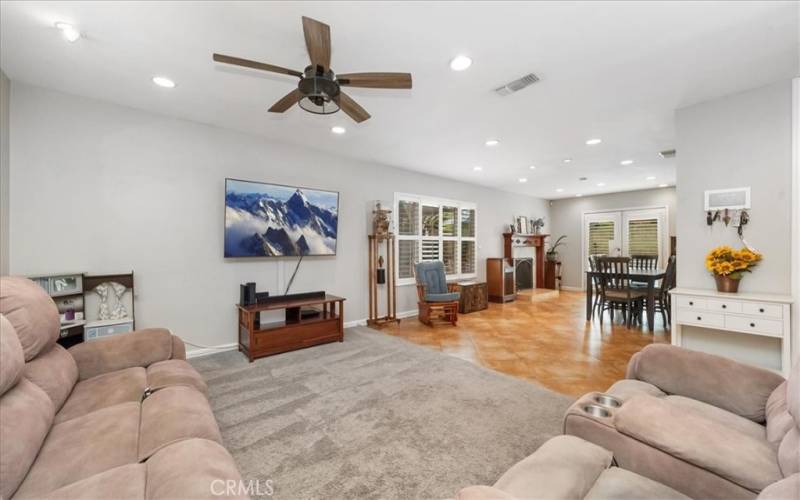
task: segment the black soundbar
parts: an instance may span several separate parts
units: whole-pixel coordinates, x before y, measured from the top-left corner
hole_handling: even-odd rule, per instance
[[[326,291],[316,291],[314,292],[297,293],[284,295],[278,295],[263,297],[259,297],[258,304],[273,304],[298,300],[324,298],[326,295]]]

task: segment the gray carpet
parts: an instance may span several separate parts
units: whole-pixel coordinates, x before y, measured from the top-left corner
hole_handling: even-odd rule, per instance
[[[244,479],[272,481],[276,499],[348,499],[361,498],[406,499],[448,498],[468,484],[492,484],[508,467],[533,452],[542,442],[561,432],[561,418],[571,399],[543,388],[360,326],[346,330],[345,341],[260,359],[251,364],[238,352],[220,353],[190,361],[208,381],[210,399],[226,445],[235,458]]]

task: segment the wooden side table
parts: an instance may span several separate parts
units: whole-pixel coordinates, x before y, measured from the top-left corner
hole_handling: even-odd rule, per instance
[[[473,282],[463,282],[457,283],[460,292],[459,305],[459,313],[464,314],[488,308],[488,288],[486,282]]]

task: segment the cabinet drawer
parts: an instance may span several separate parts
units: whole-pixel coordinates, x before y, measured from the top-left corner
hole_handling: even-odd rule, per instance
[[[779,337],[783,337],[783,325],[782,321],[769,319],[764,319],[756,317],[732,316],[725,316],[725,328],[760,335]]]
[[[707,300],[702,298],[698,298],[689,296],[678,296],[677,304],[679,308],[694,309],[698,309],[703,310],[707,309]]]
[[[733,300],[717,299],[708,299],[706,303],[708,310],[713,311],[725,312],[732,313],[741,313],[743,305],[742,302],[737,301]]]
[[[783,306],[769,303],[747,302],[743,304],[742,312],[751,315],[758,317],[782,318],[782,307]]]
[[[683,324],[691,324],[700,326],[704,326],[712,328],[721,328],[725,326],[725,318],[723,314],[700,311],[689,309],[678,309],[678,321]]]

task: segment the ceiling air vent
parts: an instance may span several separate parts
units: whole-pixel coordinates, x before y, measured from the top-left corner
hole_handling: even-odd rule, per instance
[[[676,150],[674,149],[669,149],[671,150],[666,150],[659,152],[659,156],[660,156],[665,159],[672,158],[676,157]]]
[[[535,74],[531,73],[495,89],[494,90],[498,95],[504,96],[509,95],[533,84],[539,81],[539,79]]]

